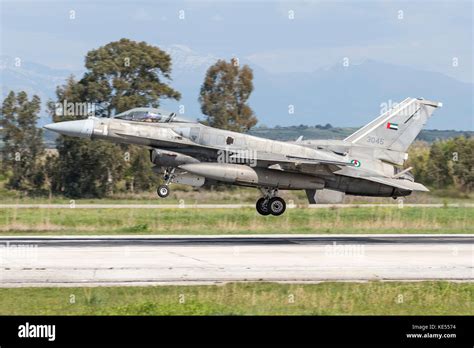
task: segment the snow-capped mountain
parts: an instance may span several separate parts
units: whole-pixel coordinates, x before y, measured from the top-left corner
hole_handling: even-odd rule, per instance
[[[187,46],[175,44],[176,45],[166,46],[161,48],[169,54],[172,60],[173,64],[173,76],[180,74],[191,72],[200,71],[206,71],[208,67],[215,63],[218,59],[220,58],[211,54],[203,55],[193,50]]]

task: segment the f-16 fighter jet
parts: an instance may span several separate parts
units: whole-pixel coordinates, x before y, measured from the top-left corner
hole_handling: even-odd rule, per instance
[[[309,203],[341,203],[345,194],[362,196],[397,197],[410,195],[414,191],[429,191],[426,187],[414,181],[409,168],[403,170],[403,164],[408,157],[407,150],[434,111],[441,103],[425,100],[421,98],[407,98],[365,126],[343,140],[304,140],[300,138],[292,142],[277,141],[210,127],[187,119],[179,115],[154,108],[135,108],[110,118],[92,117],[85,119],[47,124],[45,128],[63,135],[111,141],[118,143],[143,145],[150,149],[150,160],[155,166],[155,170],[163,175],[164,183],[157,188],[157,195],[163,198],[169,195],[171,183],[189,184],[196,187],[220,182],[235,185],[259,188],[262,194],[256,203],[256,210],[263,215],[281,215],[286,210],[286,203],[278,194],[279,190],[305,190]]]

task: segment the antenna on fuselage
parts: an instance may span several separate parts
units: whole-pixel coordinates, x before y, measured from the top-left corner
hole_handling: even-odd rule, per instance
[[[176,117],[176,113],[172,112],[169,117],[165,122],[169,123]]]

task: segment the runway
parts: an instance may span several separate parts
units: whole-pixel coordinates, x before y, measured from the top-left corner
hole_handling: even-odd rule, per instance
[[[88,204],[84,203],[56,204],[15,204],[0,204],[0,209],[232,209],[255,208],[255,204],[187,204],[183,203],[175,204],[146,204],[132,203],[112,204],[94,203]],[[357,204],[307,204],[297,205],[290,202],[286,208],[301,208],[322,209],[335,207],[340,208],[373,207],[387,207],[400,208],[400,204],[375,204],[371,203]],[[457,207],[474,208],[474,203],[464,203],[460,204],[456,203],[445,204],[435,203],[426,204],[422,203],[403,203],[403,207],[435,208],[452,207]]]
[[[113,237],[107,236],[35,237],[0,237],[0,287],[51,286],[88,286],[186,284],[215,284],[238,281],[314,282],[329,281],[360,281],[379,280],[386,281],[405,280],[409,281],[430,280],[474,281],[474,236],[470,235],[264,235],[240,236],[128,236]]]

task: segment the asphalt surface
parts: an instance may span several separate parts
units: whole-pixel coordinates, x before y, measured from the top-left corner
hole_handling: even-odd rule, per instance
[[[187,284],[208,284],[238,281],[264,281],[295,282],[393,280],[431,280],[474,281],[474,237],[468,235],[270,235],[250,236],[128,236],[10,237],[0,237],[0,287],[41,286],[77,286]]]
[[[120,204],[86,204],[73,203],[69,204],[0,204],[0,209],[29,209],[33,208],[42,209],[118,209],[122,208],[131,209],[173,209],[177,208],[184,209],[230,209],[255,208],[255,204],[187,204],[183,203],[175,204],[128,204],[124,203]],[[368,207],[400,207],[399,203],[391,204],[310,204],[296,205],[288,202],[287,208],[305,207],[313,209],[334,207],[341,208]],[[403,207],[423,207],[432,208],[453,207],[466,207],[473,208],[474,204],[470,203],[456,204],[458,203],[444,204],[415,204],[403,203]]]
[[[246,245],[324,245],[336,243],[344,245],[349,244],[371,245],[376,244],[460,244],[474,245],[474,235],[433,235],[429,234],[417,235],[395,235],[391,234],[377,235],[300,235],[227,235],[217,236],[211,235],[189,236],[183,235],[179,236],[173,235],[162,236],[158,235],[150,236],[129,236],[125,235],[119,236],[55,236],[33,237],[29,236],[21,237],[0,237],[0,245],[7,243],[18,245],[29,245],[77,247],[98,246],[203,246],[228,245],[233,246]]]

